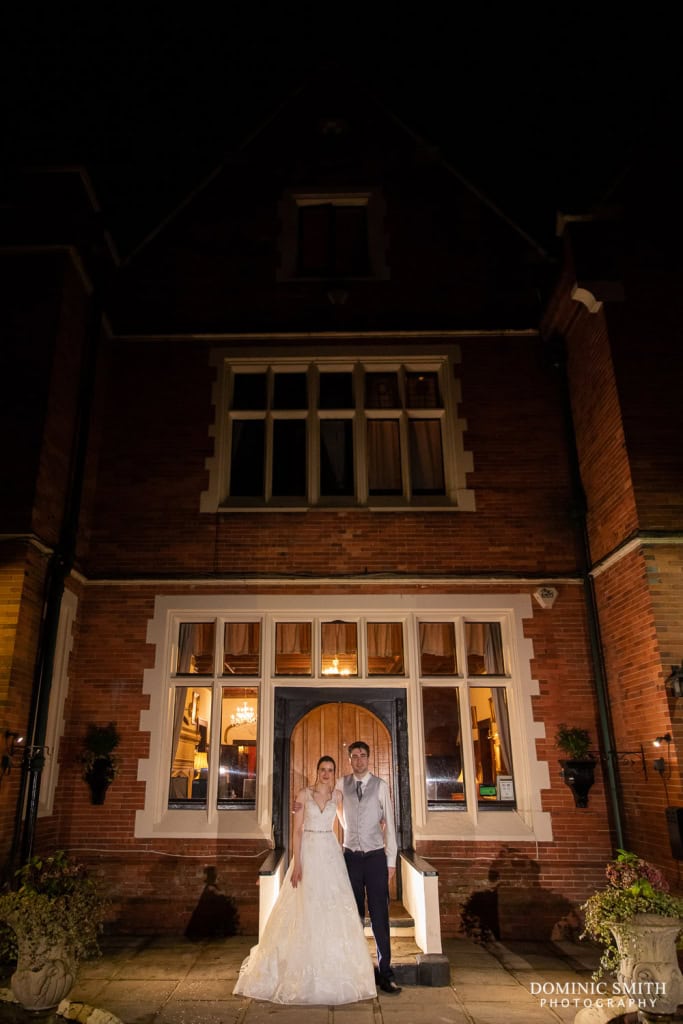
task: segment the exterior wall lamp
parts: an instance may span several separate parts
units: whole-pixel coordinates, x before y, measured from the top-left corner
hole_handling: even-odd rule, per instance
[[[8,729],[4,733],[5,749],[0,759],[0,785],[5,775],[9,773],[14,766],[15,758],[19,757],[23,758],[26,749],[23,747],[24,737]]]

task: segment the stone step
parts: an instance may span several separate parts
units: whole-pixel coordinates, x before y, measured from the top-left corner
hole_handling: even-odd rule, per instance
[[[391,945],[392,965],[397,983],[402,986],[410,986],[445,987],[450,985],[450,966],[447,957],[442,954],[425,954],[416,944],[414,938],[414,923],[405,912],[396,919],[402,923],[397,926],[398,934],[394,937],[393,928]],[[370,933],[368,944],[371,956],[375,958],[375,945]],[[404,922],[409,923],[410,931],[404,926]],[[392,914],[391,921],[396,920]]]

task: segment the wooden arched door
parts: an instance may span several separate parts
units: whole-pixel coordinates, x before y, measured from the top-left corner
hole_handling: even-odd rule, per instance
[[[370,771],[387,781],[392,799],[395,804],[394,793],[392,743],[389,731],[376,715],[366,708],[356,704],[335,702],[319,705],[303,716],[293,729],[290,742],[290,770],[289,774],[290,806],[298,792],[315,781],[317,760],[324,755],[331,755],[337,764],[337,776],[348,774],[350,770],[347,750],[349,745],[356,740],[363,740],[370,748]]]
[[[301,718],[292,731],[290,745],[289,795],[291,807],[298,792],[304,787],[313,783],[316,776],[316,766],[319,758],[324,755],[331,755],[336,763],[338,776],[350,773],[348,746],[356,740],[363,740],[370,748],[369,769],[388,783],[392,800],[395,808],[392,745],[390,732],[378,717],[366,708],[357,704],[337,702],[322,704],[312,709]],[[391,886],[392,900],[397,897],[395,878]],[[341,843],[341,830],[337,821],[334,828]]]

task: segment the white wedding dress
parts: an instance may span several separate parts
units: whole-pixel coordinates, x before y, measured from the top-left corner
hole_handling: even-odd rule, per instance
[[[307,789],[301,850],[302,879],[295,889],[290,883],[293,861],[289,865],[280,894],[268,920],[261,940],[242,965],[234,993],[277,1003],[330,1005],[348,1003],[376,997],[376,987],[373,964],[349,880],[342,852],[333,830],[336,808],[334,797],[321,810]]]

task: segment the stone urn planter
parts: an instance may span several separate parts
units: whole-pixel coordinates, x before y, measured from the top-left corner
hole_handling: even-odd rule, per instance
[[[77,959],[73,952],[57,946],[49,946],[45,943],[37,947],[34,943],[19,939],[17,944],[18,948],[17,966],[10,982],[12,992],[17,1001],[27,1010],[35,1012],[54,1009],[65,999],[75,984],[77,969]]]
[[[600,1024],[621,1018],[620,1014],[638,1013],[638,1021],[672,1021],[677,1007],[683,1001],[683,976],[679,968],[676,941],[683,928],[683,898],[670,892],[667,880],[657,867],[628,851],[618,850],[618,857],[606,866],[607,886],[595,892],[581,907],[585,915],[585,929],[582,937],[588,936],[602,944],[603,950],[598,971],[592,976],[596,980],[606,973],[614,976],[614,982],[607,985],[621,1009],[610,1008],[609,1001],[580,1010],[574,1024]]]
[[[54,1010],[67,996],[75,982],[78,964],[81,959],[99,953],[98,937],[107,906],[83,867],[67,858],[62,850],[50,856],[33,858],[16,873],[16,888],[0,893],[0,920],[6,923],[14,934],[16,969],[10,980],[12,994],[24,1009],[33,1012]]]
[[[676,940],[683,926],[681,919],[646,913],[636,915],[629,921],[611,923],[610,928],[616,940],[620,955],[620,963],[617,977],[620,987],[625,991],[634,992],[634,997],[647,999],[648,1004],[646,1012],[652,1015],[673,1015],[678,1005],[683,1002],[683,976],[679,968],[676,947]]]

